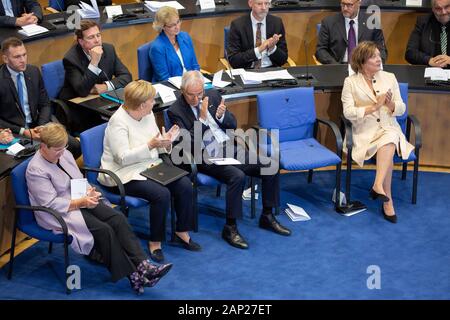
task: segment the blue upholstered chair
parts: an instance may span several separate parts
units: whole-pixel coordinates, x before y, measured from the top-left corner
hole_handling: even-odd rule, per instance
[[[150,205],[145,199],[130,196],[126,195],[125,190],[122,183],[117,175],[111,171],[100,168],[103,151],[103,144],[105,131],[107,123],[92,128],[85,131],[80,134],[80,140],[84,163],[85,167],[81,168],[86,172],[86,177],[90,185],[94,186],[113,204],[119,205],[122,212],[128,217],[129,208],[138,208]],[[119,194],[113,193],[103,186],[97,181],[98,174],[100,172],[109,175],[115,182],[119,190]],[[171,235],[173,240],[175,229],[175,216],[173,210],[171,210],[171,222],[172,230]]]
[[[68,130],[71,131],[71,121],[70,116],[69,109],[65,102],[57,98],[64,83],[65,75],[65,71],[62,60],[57,60],[46,64],[41,65],[41,70],[45,88],[52,104],[54,114],[58,121],[64,125],[65,125]]]
[[[330,121],[318,119],[316,116],[314,98],[314,90],[311,86],[307,88],[298,88],[269,91],[257,95],[258,115],[259,125],[260,129],[267,129],[269,134],[273,137],[273,130],[279,130],[279,146],[280,168],[289,171],[308,170],[308,183],[312,182],[313,169],[334,165],[336,169],[335,188],[338,192],[340,189],[341,161],[342,151],[342,138],[337,125]],[[319,124],[323,124],[330,128],[335,137],[336,147],[336,152],[331,151],[316,140]],[[339,203],[339,199],[336,200],[336,210]],[[271,143],[270,151],[275,144]]]
[[[149,51],[151,47],[152,43],[153,42],[149,42],[137,48],[138,66],[138,75],[139,79],[144,80],[151,82],[153,74],[152,67],[149,56]]]
[[[417,200],[418,170],[420,149],[422,145],[422,136],[420,122],[414,115],[408,114],[408,83],[399,83],[400,92],[402,99],[406,106],[406,109],[404,114],[396,118],[407,140],[411,142],[411,124],[414,128],[414,144],[415,148],[406,161],[394,154],[394,163],[402,163],[402,180],[406,180],[407,166],[408,162],[414,161],[413,174],[412,203],[416,204]],[[352,161],[351,155],[353,143],[352,138],[352,127],[351,122],[342,115],[341,119],[345,127],[346,145],[348,150],[347,157],[346,191],[346,198],[350,200],[351,167]],[[370,163],[375,163],[377,157],[373,157],[366,162]]]
[[[31,157],[14,168],[11,173],[12,183],[16,205],[15,207],[14,224],[13,232],[11,242],[8,276],[8,280],[12,278],[14,258],[16,232],[19,230],[31,237],[41,241],[45,241],[49,242],[49,253],[51,253],[53,243],[64,243],[65,268],[64,271],[67,280],[68,275],[66,271],[69,265],[68,245],[72,242],[72,236],[68,235],[68,229],[66,224],[59,213],[52,209],[44,207],[31,206],[28,195],[28,190],[25,175],[28,164],[31,159]],[[61,226],[62,233],[56,235],[51,231],[42,228],[38,225],[33,212],[35,210],[45,212],[54,217]],[[70,289],[66,286],[66,293],[70,294]]]

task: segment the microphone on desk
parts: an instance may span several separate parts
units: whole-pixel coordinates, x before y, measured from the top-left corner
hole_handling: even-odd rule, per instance
[[[312,78],[309,73],[308,53],[308,50],[306,38],[305,36],[304,42],[303,40],[305,54],[306,62],[306,74],[302,74],[296,77],[297,79],[302,80],[306,80],[306,86],[311,86],[310,78]],[[307,35],[309,31],[309,26],[307,25],[305,34]]]
[[[60,1],[64,1],[62,0],[56,0],[56,1],[58,8],[62,14],[63,16],[64,25],[68,24],[67,23],[66,18],[65,11],[62,7],[60,3]]]
[[[241,89],[242,87],[237,83],[235,78],[232,72],[232,68],[233,69],[230,62],[228,58],[228,54],[226,48],[225,51],[225,58],[228,64],[227,68],[229,72],[231,81],[233,85],[237,88]]]
[[[102,71],[106,78],[109,83],[111,83],[111,84],[114,94],[116,97],[118,101],[119,104],[121,100],[122,101],[119,97],[116,91],[116,89],[114,85],[112,83],[110,79],[104,70],[102,68],[101,72]]]

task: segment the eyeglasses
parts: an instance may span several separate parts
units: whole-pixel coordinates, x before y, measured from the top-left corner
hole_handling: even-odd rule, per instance
[[[173,28],[181,24],[181,20],[178,20],[176,23],[168,25],[167,23],[165,26],[165,27],[169,28]]]
[[[56,153],[62,152],[63,151],[67,149],[68,148],[68,144],[62,148],[61,147],[59,148],[50,147],[49,149]]]
[[[354,7],[357,2],[360,2],[358,1],[360,0],[356,1],[352,3],[347,3],[341,2],[340,4],[342,8],[346,8],[344,7],[350,8],[350,9]]]
[[[188,96],[188,97],[192,99],[196,98],[200,99],[199,100],[203,98],[204,94],[204,90],[200,93],[192,93],[184,92],[184,94]]]

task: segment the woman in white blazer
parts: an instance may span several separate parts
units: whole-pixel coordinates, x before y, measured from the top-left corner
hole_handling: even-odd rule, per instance
[[[351,121],[353,129],[353,143],[352,158],[361,168],[365,161],[376,154],[376,177],[370,193],[371,198],[383,201],[382,211],[384,218],[393,223],[397,222],[391,194],[391,186],[393,166],[393,157],[395,152],[404,159],[407,159],[414,148],[406,139],[396,119],[405,112],[405,105],[401,97],[399,87],[395,75],[381,70],[382,62],[380,53],[375,43],[371,42],[362,42],[354,49],[351,59],[351,66],[355,73],[345,79],[342,94],[343,111],[346,118]]]
[[[157,126],[152,110],[156,93],[155,89],[149,82],[142,80],[130,82],[124,89],[124,103],[109,120],[104,139],[104,149],[101,161],[101,167],[115,173],[124,185],[125,191],[128,195],[145,199],[150,202],[150,240],[149,245],[150,257],[157,262],[162,262],[164,258],[161,247],[161,242],[164,236],[164,218],[170,207],[171,193],[175,199],[175,209],[177,216],[175,242],[186,249],[193,251],[198,251],[202,248],[191,239],[188,232],[194,230],[193,194],[191,181],[185,176],[165,186],[143,177],[140,173],[148,168],[151,164],[160,161],[160,153],[171,152],[171,143],[173,135],[178,135],[179,129],[175,124],[167,133],[163,130],[162,135]],[[99,174],[98,182],[107,187],[118,188],[113,180],[107,175]]]

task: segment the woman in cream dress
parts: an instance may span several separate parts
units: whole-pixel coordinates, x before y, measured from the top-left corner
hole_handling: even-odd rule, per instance
[[[366,160],[376,155],[376,177],[369,195],[374,199],[379,199],[383,201],[382,212],[385,218],[392,223],[396,223],[397,219],[394,208],[391,192],[391,186],[393,166],[393,157],[395,152],[404,159],[407,159],[414,148],[406,139],[396,119],[405,112],[406,107],[400,95],[399,86],[395,75],[381,70],[382,60],[376,44],[372,42],[362,42],[352,51],[351,66],[355,73],[345,79],[342,95],[343,111],[346,118],[351,121],[353,129],[353,143],[352,158],[361,168]]]

